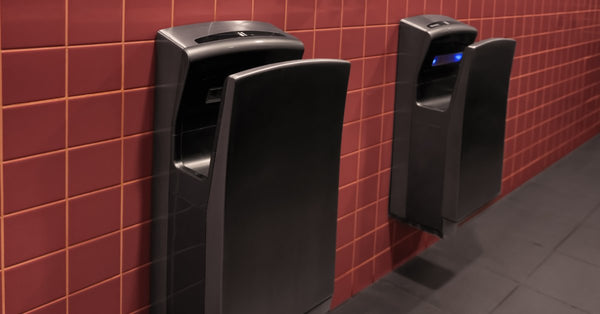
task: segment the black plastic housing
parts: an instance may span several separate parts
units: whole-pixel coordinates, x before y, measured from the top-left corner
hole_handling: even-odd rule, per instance
[[[424,15],[404,19],[400,22],[398,65],[395,107],[389,214],[442,237],[445,222],[459,222],[499,193],[503,152],[504,124],[508,85],[514,50],[514,40],[494,39],[471,45],[477,34],[477,29],[445,16],[435,15]]]
[[[180,26],[159,31],[156,40],[156,77],[152,207],[153,211],[151,313],[208,313],[212,314],[255,313],[324,313],[328,308],[333,288],[339,158],[344,107],[349,70],[349,62],[334,60],[300,60],[304,48],[300,41],[267,23],[244,21],[226,21]]]

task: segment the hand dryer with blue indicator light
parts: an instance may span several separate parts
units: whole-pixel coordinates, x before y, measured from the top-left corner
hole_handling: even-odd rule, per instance
[[[473,43],[477,35],[477,29],[446,16],[436,15],[422,15],[406,18],[400,21],[399,30],[397,71],[389,210],[391,215],[429,232],[443,236],[445,226],[454,226],[495,197],[500,191],[504,138],[504,129],[509,79],[515,45],[515,40],[499,38]]]

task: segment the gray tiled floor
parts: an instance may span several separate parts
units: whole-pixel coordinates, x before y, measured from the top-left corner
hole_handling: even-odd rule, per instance
[[[333,314],[470,314],[526,314],[566,314],[587,313],[600,314],[600,136],[597,136],[516,190],[458,229],[456,233],[445,238],[398,269],[389,274],[331,312]]]

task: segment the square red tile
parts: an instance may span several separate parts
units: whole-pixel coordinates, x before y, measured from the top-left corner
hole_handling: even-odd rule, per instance
[[[174,2],[174,26],[188,24],[213,21],[214,17],[214,8],[215,0],[178,0]]]
[[[363,78],[362,79],[363,73],[363,62],[362,58],[357,60],[352,60],[351,62],[351,66],[348,85],[348,90],[350,91],[362,88],[363,84],[362,82]]]
[[[138,89],[124,92],[124,134],[127,135],[150,131],[153,129],[154,109],[154,88],[148,88],[144,89]]]
[[[397,67],[397,55],[389,55],[385,57],[385,83],[395,83],[396,81]]]
[[[365,29],[366,33],[365,37],[366,39],[365,46],[365,55],[368,56],[380,55],[385,53],[386,49],[386,27],[369,27]]]
[[[158,30],[169,27],[171,23],[171,0],[127,0],[125,3],[125,41],[154,39]]]
[[[353,271],[352,293],[355,294],[365,288],[369,285],[374,282],[373,271],[373,262],[368,262]]]
[[[340,30],[317,30],[315,33],[315,58],[332,58],[334,59],[339,58],[340,52]]]
[[[408,1],[407,12],[407,17],[415,16],[425,14],[427,13],[424,10],[424,2],[420,1]]]
[[[443,0],[441,4],[442,5],[441,10],[441,14],[444,15],[451,17],[455,17],[456,15],[456,8],[457,2],[461,1],[459,0]],[[502,0],[497,0],[500,1],[504,1]]]
[[[344,59],[351,59],[361,57],[365,55],[363,51],[364,47],[364,28],[342,28],[341,53],[341,57]]]
[[[378,201],[377,213],[376,226],[378,227],[383,225],[389,222],[390,218],[389,217],[388,210],[389,200],[388,198],[384,198]]]
[[[352,154],[342,157],[340,160],[340,170],[339,185],[342,186],[349,184],[357,180],[357,176],[358,154]]]
[[[368,233],[374,230],[375,226],[376,212],[377,204],[373,204],[365,208],[358,210],[356,214],[356,236],[359,237]],[[371,245],[371,250],[368,254],[370,259],[373,253]],[[356,242],[358,247],[362,244],[359,244],[360,240]],[[368,238],[369,236],[365,237]]]
[[[119,137],[121,133],[121,108],[122,98],[121,93],[113,93],[94,96],[88,96],[81,98],[74,98],[69,101],[69,146],[75,146]]]
[[[124,79],[124,87],[127,89],[131,88],[149,86],[154,84],[155,69],[154,54],[154,42],[144,42],[142,43],[129,43],[125,44],[125,53],[124,70],[125,74]]]
[[[70,245],[96,237],[119,229],[121,218],[121,192],[119,187],[75,198],[69,200],[69,241]]]
[[[366,9],[364,0],[344,0],[343,5],[343,26],[360,26],[365,25],[365,13]]]
[[[354,223],[355,215],[349,215],[345,217],[338,220],[336,232],[337,236],[336,237],[336,248],[339,248],[353,241],[354,239]]]
[[[299,30],[314,29],[315,21],[315,1],[295,0],[287,0],[287,9],[286,30]]]
[[[380,174],[379,196],[379,198],[387,197],[389,196],[390,188],[390,171],[385,171]]]
[[[347,93],[344,117],[344,123],[353,122],[361,118],[362,95],[362,91],[351,92]]]
[[[122,0],[106,0],[102,1],[84,0],[69,0],[68,29],[69,34],[68,36],[69,44],[82,44],[97,43],[116,42],[121,41],[122,33]]]
[[[357,184],[352,184],[340,189],[338,193],[338,217],[342,217],[354,211],[356,204],[356,194]]]
[[[121,141],[112,141],[112,142],[97,144],[80,148],[74,149],[69,152],[69,195],[75,195],[114,185],[120,183],[121,145]]]
[[[392,25],[394,26],[389,26],[387,27],[386,38],[386,53],[397,53],[398,49],[398,39],[399,29],[397,25]]]
[[[21,313],[39,306],[65,295],[66,280],[65,251],[50,255],[34,261],[20,265],[14,268],[5,271],[5,308],[6,314],[12,314]]]
[[[483,5],[483,1],[485,0],[470,0],[469,17],[471,19],[476,18],[480,18],[482,17]]]
[[[123,186],[123,225],[128,226],[145,221],[151,218],[151,186],[152,184],[151,179],[145,179],[130,183]]]
[[[383,87],[377,87],[364,90],[364,95],[362,113],[362,117],[364,118],[380,114],[382,112],[383,98]]]
[[[120,312],[120,282],[119,277],[91,288],[72,295],[69,298],[69,313],[74,314],[95,314],[118,313]]]
[[[69,290],[71,293],[116,275],[119,274],[120,260],[120,234],[117,233],[112,235],[81,244],[74,247],[69,248]]]
[[[442,10],[442,0],[427,0],[425,3],[425,14],[441,14]]]
[[[121,45],[104,45],[102,46],[81,47],[69,48],[69,95],[78,95],[88,93],[116,90],[121,88]]]
[[[489,18],[494,17],[495,9],[495,2],[498,0],[483,0],[483,3],[482,16],[485,17]],[[500,0],[501,3],[502,0]]]
[[[398,24],[401,19],[407,16],[406,12],[407,8],[407,1],[409,0],[397,0],[393,1],[388,1],[388,23]]]
[[[150,245],[151,227],[150,223],[145,223],[126,230],[123,233],[123,271],[127,271],[150,262]]]
[[[65,197],[65,152],[59,152],[38,157],[21,160],[9,163],[4,165],[4,214],[62,199]]]
[[[321,0],[317,2],[316,17],[316,28],[333,28],[340,27],[341,23],[341,16],[342,0]]]
[[[383,110],[385,113],[394,111],[395,91],[395,84],[384,85],[384,101]]]
[[[336,279],[334,283],[334,290],[331,307],[333,309],[351,297],[352,293],[352,274],[348,272],[348,274]]]
[[[32,105],[5,108],[3,114],[3,148],[4,160],[57,150],[65,147],[65,101],[60,100]]]
[[[459,0],[457,0],[456,13],[455,18],[458,19],[465,19],[469,18],[469,7],[470,9],[468,2]]]
[[[150,302],[150,266],[144,266],[123,275],[122,308],[123,313],[129,313],[139,309],[149,304]]]
[[[374,146],[367,149],[360,151],[359,174],[359,178],[362,179],[366,177],[374,174],[378,172],[379,166],[380,146]]]
[[[65,0],[30,0],[26,1],[18,0],[3,0],[1,14],[1,27],[2,49],[15,48],[54,46],[64,45],[65,41]]]
[[[357,195],[358,199],[357,204],[359,208],[367,205],[377,200],[378,186],[378,182],[379,180],[378,176],[373,176],[369,178],[359,182]]]
[[[62,97],[65,95],[65,48],[56,48],[54,49],[31,50],[8,52],[2,52],[2,85],[3,91],[2,96],[4,105],[16,103]]]
[[[66,313],[66,303],[65,299],[64,299],[57,301],[52,302],[54,303],[49,304],[37,309],[27,313],[32,314],[62,314]]]
[[[375,117],[361,121],[361,128],[360,147],[363,148],[371,146],[380,143],[381,133],[381,117]]]
[[[124,180],[127,181],[152,175],[152,134],[145,134],[147,135],[136,136],[125,139],[124,144],[123,162],[124,168]]]
[[[387,249],[391,246],[391,239],[390,241],[391,235],[391,231],[389,225],[390,224],[386,224],[381,228],[377,229],[375,233],[375,254],[378,254],[383,251]]]
[[[385,59],[384,55],[377,57],[369,58],[365,59],[364,70],[364,87],[368,87],[383,84],[384,79]]]
[[[62,201],[61,203],[42,207],[34,210],[16,214],[5,218],[4,226],[5,248],[5,264],[8,266],[64,248],[66,235],[65,228],[65,205]]]
[[[383,119],[382,126],[383,131],[382,134],[382,140],[384,141],[391,140],[393,137],[393,130],[394,126],[393,124],[394,120],[394,116],[393,113],[389,113],[384,115],[382,121]]]
[[[348,245],[336,251],[335,264],[335,276],[336,278],[346,273],[351,270],[352,266],[353,258],[353,251],[354,245]]]
[[[387,12],[388,0],[367,0],[366,21],[366,25],[372,25],[385,24],[387,17]]]
[[[220,0],[216,2],[216,20],[248,20],[252,19],[252,0]]]
[[[285,2],[278,0],[254,0],[254,20],[266,22],[270,23],[279,28],[283,30],[285,27]]]
[[[374,240],[375,238],[374,233],[371,233],[355,241],[354,260],[353,264],[355,268],[356,267],[373,257],[374,253]],[[360,225],[358,214],[357,215],[357,227],[359,223]],[[358,235],[358,226],[357,228],[357,237]]]
[[[381,154],[380,170],[387,169],[391,168],[391,159],[392,143],[388,142],[383,144],[382,143]]]

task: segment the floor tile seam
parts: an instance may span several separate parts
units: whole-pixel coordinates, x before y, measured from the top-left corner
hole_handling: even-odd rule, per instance
[[[530,278],[553,256],[556,254],[560,254],[564,256],[568,256],[558,251],[558,249],[570,236],[576,232],[576,231],[583,223],[590,214],[589,212],[583,219],[574,226],[572,228],[566,235],[551,248],[551,253],[546,256],[543,260],[539,262],[537,266],[528,273],[524,283],[527,283]],[[593,265],[596,267],[600,269],[600,266]]]
[[[533,272],[528,273],[523,280],[516,278],[512,277],[508,274],[503,273],[485,264],[478,264],[478,266],[483,268],[489,271],[494,274],[506,279],[512,281],[518,285],[525,283],[529,278]],[[549,248],[542,245],[542,248],[549,250],[545,253],[544,260],[545,260],[551,256],[554,252],[553,248]],[[520,237],[516,237],[522,242],[526,242],[532,245],[537,246],[536,242],[533,241],[524,237]],[[486,256],[483,253],[482,256]],[[537,268],[539,266],[536,266],[536,270]]]
[[[521,285],[520,283],[512,289],[494,308],[488,313],[492,314],[513,295],[516,291]]]
[[[585,264],[592,267],[593,268],[600,270],[600,265],[594,264],[586,260],[568,254],[560,251],[557,249],[554,253],[571,259],[578,262]]]
[[[582,312],[591,314],[593,314],[586,310],[571,304],[564,300],[558,298],[545,292],[538,288],[526,282],[522,284],[522,287],[528,289],[537,293],[541,295],[556,301],[567,306]]]

